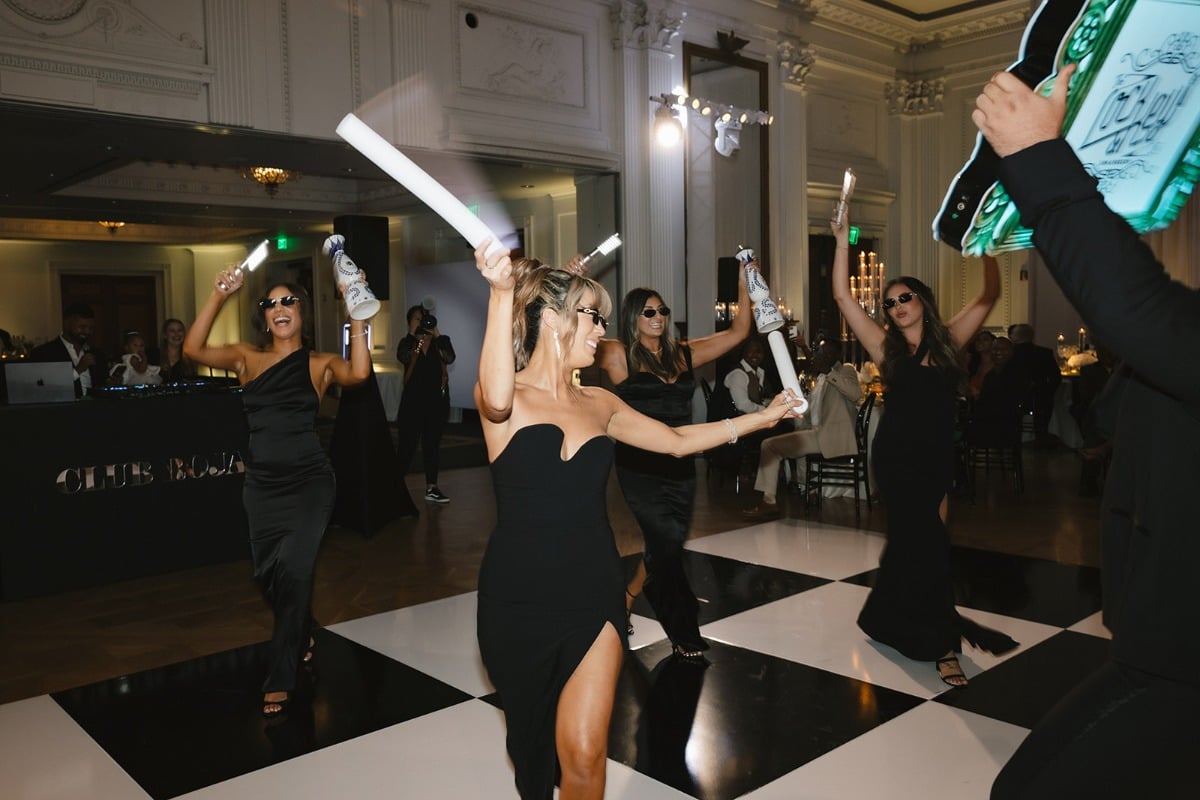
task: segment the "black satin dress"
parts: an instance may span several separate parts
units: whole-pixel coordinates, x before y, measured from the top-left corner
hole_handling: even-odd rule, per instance
[[[700,635],[698,620],[699,604],[684,572],[682,555],[693,515],[696,484],[694,460],[645,451],[628,445],[616,443],[616,472],[624,496],[643,533],[646,576],[643,591],[668,637],[673,643],[689,650],[701,650],[709,648]],[[672,427],[692,424],[692,399],[695,388],[690,349],[683,346],[686,367],[674,383],[667,383],[651,373],[635,372],[615,388],[617,395],[634,409]]]
[[[298,349],[243,386],[243,402],[249,425],[249,448],[243,497],[248,519],[255,577],[272,607],[274,623],[264,692],[293,691],[298,668],[308,642],[312,622],[311,601],[317,552],[334,506],[335,475],[314,427],[319,401],[310,376],[308,351]]]
[[[499,694],[506,718],[508,752],[514,765],[517,789],[524,800],[549,800],[553,794],[557,769],[555,737],[556,711],[560,692],[606,624],[612,625],[625,644],[623,571],[607,516],[606,485],[612,462],[612,441],[603,435],[591,438],[567,461],[562,460],[563,432],[553,424],[536,424],[518,430],[491,466],[497,509],[497,523],[486,548],[479,579],[477,634],[483,661]]]
[[[957,392],[952,378],[941,368],[921,365],[927,351],[923,344],[916,354],[899,362],[885,394],[885,408],[873,444],[875,477],[887,514],[887,543],[881,555],[874,586],[858,618],[858,626],[874,640],[890,646],[913,660],[932,661],[961,650],[962,638],[993,652],[1003,652],[1016,646],[1014,640],[960,616],[955,609],[950,567],[949,533],[938,510],[952,483]]]

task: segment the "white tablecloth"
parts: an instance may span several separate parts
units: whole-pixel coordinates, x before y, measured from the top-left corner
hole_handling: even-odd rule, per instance
[[[397,369],[384,367],[377,364],[374,367],[381,397],[388,421],[395,421],[397,414],[400,398],[403,391],[403,373]]]
[[[1064,379],[1059,385],[1055,394],[1053,410],[1048,425],[1048,432],[1052,435],[1057,436],[1064,445],[1073,449],[1082,447],[1083,439],[1077,423],[1070,411],[1070,407],[1073,397],[1073,382],[1069,379]]]

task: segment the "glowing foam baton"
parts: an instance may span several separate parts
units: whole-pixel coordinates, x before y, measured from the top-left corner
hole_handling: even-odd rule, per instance
[[[839,229],[842,227],[849,200],[854,190],[856,182],[856,176],[852,168],[847,168],[844,174],[843,185],[840,198],[835,208],[834,223]]]
[[[268,240],[264,239],[260,244],[256,246],[234,270],[235,274],[254,271],[266,258],[268,254]]]
[[[754,316],[758,332],[767,334],[768,344],[784,387],[789,390],[798,400],[793,407],[797,413],[802,414],[807,410],[809,404],[802,391],[783,336],[780,330],[787,323],[770,297],[770,291],[754,261],[754,250],[739,246],[736,257],[745,270],[749,296],[754,302]]]
[[[427,173],[352,113],[348,113],[336,127],[336,133],[421,200],[461,234],[475,249],[486,239],[492,239],[488,254],[505,248],[499,237],[460,201]]]
[[[601,243],[581,260],[580,267],[586,266],[593,258],[603,255],[607,255],[617,249],[622,244],[619,234],[613,234]]]

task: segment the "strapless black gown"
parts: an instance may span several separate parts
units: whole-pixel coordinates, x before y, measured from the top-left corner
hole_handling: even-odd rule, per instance
[[[875,480],[885,504],[888,537],[873,588],[858,618],[858,625],[868,636],[915,660],[933,661],[961,648],[962,637],[988,651],[1003,652],[1018,645],[1011,638],[961,617],[955,609],[950,567],[949,533],[939,514],[939,506],[953,480],[953,444],[957,392],[943,370],[921,364],[925,349],[898,363],[885,395],[885,406],[873,444]]]
[[[312,620],[311,603],[316,556],[334,506],[335,475],[315,429],[319,400],[310,376],[308,351],[302,349],[289,355],[244,386],[242,395],[249,426],[249,456],[247,460],[243,497],[249,525],[254,574],[274,612],[274,627],[270,646],[268,674],[263,685],[263,692],[293,691],[300,661],[307,647]]]
[[[669,639],[687,650],[701,650],[709,648],[700,635],[698,619],[699,605],[683,566],[683,548],[689,534],[694,508],[696,481],[694,460],[646,451],[619,443],[616,447],[617,476],[624,496],[643,533],[646,576],[643,591]],[[673,383],[667,383],[651,373],[635,372],[615,388],[617,395],[634,409],[672,427],[691,424],[695,382],[689,349],[683,347],[686,368]]]
[[[556,777],[555,715],[560,692],[606,624],[611,624],[625,643],[623,572],[606,511],[606,485],[612,463],[613,443],[603,435],[590,439],[568,461],[562,461],[563,432],[552,424],[538,424],[519,429],[491,466],[497,509],[497,524],[490,537],[480,571],[477,628],[480,651],[491,679],[499,693],[507,724],[507,748],[515,768],[517,789],[525,800],[551,799]]]

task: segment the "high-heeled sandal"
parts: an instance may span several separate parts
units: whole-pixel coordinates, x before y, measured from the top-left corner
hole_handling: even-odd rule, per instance
[[[633,603],[638,598],[626,588],[625,593],[630,599],[630,603],[627,604],[626,615],[627,636],[632,637],[634,634],[634,628],[631,621],[632,609]]]
[[[673,656],[681,660],[691,663],[704,663],[703,649],[692,649],[678,643],[673,643],[672,650]]]
[[[262,706],[262,716],[267,719],[272,719],[280,717],[286,714],[293,699],[289,696],[282,699],[269,701],[264,699]]]
[[[951,655],[935,660],[935,667],[941,680],[948,685],[954,688],[962,688],[968,686],[968,681],[957,658],[957,654],[951,654]],[[947,669],[943,670],[941,665],[946,665]]]

